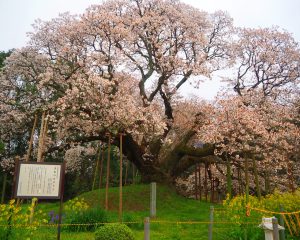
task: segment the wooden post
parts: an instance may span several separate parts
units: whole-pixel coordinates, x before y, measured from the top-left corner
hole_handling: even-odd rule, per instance
[[[226,173],[227,177],[226,175],[227,179],[227,194],[229,194],[229,197],[231,200],[232,196],[232,181],[231,170],[230,161],[226,152],[226,159],[227,175]]]
[[[150,240],[150,219],[149,217],[145,217],[144,220],[144,240]]]
[[[126,163],[125,176],[125,180],[124,185],[127,185],[128,171],[128,167],[129,163],[128,159],[126,159]]]
[[[135,184],[135,166],[133,162],[132,165],[132,184]]]
[[[278,225],[278,221],[276,217],[274,217],[272,218],[273,234],[273,240],[279,240],[279,232]]]
[[[195,190],[195,199],[198,200],[198,178],[197,174],[198,176],[197,166],[196,164],[194,173],[195,177],[195,184],[194,182]]]
[[[120,165],[119,188],[119,221],[122,222],[122,196],[123,198],[122,194],[122,190],[123,180],[122,175],[123,167],[122,169],[123,159],[123,137],[122,139],[123,134],[121,132],[120,137]]]
[[[284,240],[286,239],[285,236],[285,230],[283,229],[284,230],[280,230],[280,240]],[[284,221],[282,213],[279,218],[279,223],[283,228],[284,226]],[[282,205],[280,205],[280,211],[283,212],[284,210]]]
[[[58,220],[57,233],[57,240],[60,240],[61,226],[62,218],[63,202],[64,187],[65,175],[65,164],[67,163],[63,162],[62,168],[61,171],[62,169],[62,174],[60,193],[60,204]]]
[[[37,204],[37,199],[35,198],[33,198],[31,204],[30,214],[29,219],[29,224],[32,224],[34,215],[35,208]]]
[[[238,173],[237,172],[238,176],[238,187],[239,195],[243,194],[242,193],[242,184],[241,173],[241,169],[239,165],[237,169]]]
[[[210,199],[211,203],[213,202],[214,198],[214,181],[212,168],[211,164],[209,167],[211,175],[210,180],[211,188],[210,195]]]
[[[37,161],[37,162],[41,162],[42,161],[42,157],[43,141],[44,134],[45,120],[45,111],[43,111],[42,116],[41,124],[40,128],[40,132],[39,137],[38,144]]]
[[[151,218],[155,218],[156,216],[156,183],[154,182],[153,181],[150,185],[150,216]]]
[[[99,188],[101,189],[102,187],[103,173],[104,156],[104,148],[103,145],[101,149],[102,149],[101,159],[100,168],[100,174],[99,179],[100,177],[99,184]]]
[[[212,240],[213,238],[213,229],[214,213],[214,207],[212,206],[210,206],[210,220],[208,232],[208,240]]]
[[[264,178],[265,182],[265,193],[268,194],[270,193],[270,184],[269,173],[268,166],[269,165],[265,164],[265,170],[264,174],[265,172],[264,176],[265,180]]]
[[[97,155],[96,164],[94,175],[93,184],[92,186],[92,190],[94,190],[97,177],[99,165],[100,160],[101,148],[99,144],[99,151]]]
[[[208,167],[207,169],[207,163],[205,163],[205,175],[204,184],[205,198],[207,202],[208,198],[208,194],[207,179],[207,171]]]
[[[17,155],[15,158],[15,165],[13,179],[12,190],[11,199],[15,199],[14,198],[16,183],[16,176],[19,163],[20,159],[19,155],[18,157]]]
[[[25,160],[27,162],[29,161],[31,153],[33,143],[34,133],[37,123],[37,114],[35,114],[34,124],[33,125],[30,138],[29,143],[27,154]]]
[[[295,192],[296,190],[296,188],[294,186],[294,179],[292,165],[288,159],[287,160],[287,165],[288,181],[289,189],[291,192]]]
[[[252,160],[253,162],[253,167],[255,179],[256,190],[257,192],[257,196],[260,201],[261,197],[261,191],[259,182],[259,178],[257,169],[255,156],[254,155]]]
[[[2,189],[1,204],[3,204],[5,199],[4,200],[5,196],[6,189],[7,179],[7,174],[8,173],[4,172],[3,184]]]
[[[248,205],[249,199],[249,170],[248,157],[246,153],[245,158],[245,178],[246,184],[245,188],[246,198],[246,205]],[[247,217],[245,221],[246,223],[244,234],[244,239],[247,240],[248,238],[248,219]]]
[[[110,167],[110,156],[111,140],[111,136],[112,135],[108,134],[108,151],[107,162],[107,166],[106,183],[106,187],[105,204],[105,210],[108,210],[108,193],[109,183]]]
[[[199,180],[199,198],[201,202],[202,199],[202,190],[201,175],[201,164],[198,165]]]
[[[249,171],[248,160],[248,156],[246,156],[245,159],[245,173],[246,189],[246,202],[248,205],[249,199]]]
[[[47,136],[48,126],[48,114],[46,114],[44,124],[43,135],[42,139],[41,154],[41,162],[44,162],[45,154],[44,156],[45,140]]]

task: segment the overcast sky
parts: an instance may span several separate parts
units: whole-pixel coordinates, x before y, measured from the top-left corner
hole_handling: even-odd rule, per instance
[[[235,26],[248,27],[265,27],[278,26],[293,34],[295,39],[300,43],[300,0],[182,0],[204,11],[213,12],[220,9],[226,11],[233,17]],[[26,33],[32,30],[31,25],[35,19],[49,20],[52,18],[57,17],[59,13],[67,12],[79,14],[84,12],[84,10],[92,4],[99,4],[102,0],[0,0],[0,29],[1,33],[0,42],[0,51],[6,51],[13,48],[19,48],[26,45]],[[205,92],[207,98],[211,98],[216,92],[219,89],[220,85],[213,82],[208,82],[202,88],[210,87]]]

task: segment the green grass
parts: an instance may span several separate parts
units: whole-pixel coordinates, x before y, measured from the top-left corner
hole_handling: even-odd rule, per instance
[[[184,222],[193,221],[207,222],[209,218],[209,210],[211,203],[197,201],[180,196],[172,189],[166,186],[158,185],[157,188],[157,218],[152,220],[159,221]],[[131,226],[134,232],[136,239],[143,239],[143,218],[149,216],[149,211],[150,205],[149,201],[150,197],[150,185],[134,185],[123,188],[123,205],[124,215],[133,220],[141,222],[140,224],[132,224]],[[157,240],[178,239],[182,240],[203,239],[207,239],[208,233],[208,224],[181,224],[159,223],[151,223],[151,239]],[[81,195],[90,205],[95,206],[98,204],[104,208],[105,190],[101,188],[101,190],[85,193]],[[109,194],[109,210],[113,212],[110,216],[110,221],[118,221],[117,215],[119,200],[119,192],[118,188],[111,188]],[[122,221],[126,221],[126,217],[124,217]]]
[[[209,218],[209,210],[211,203],[197,201],[180,196],[172,189],[166,186],[157,185],[157,218],[152,219],[156,221],[166,221],[162,223],[151,222],[151,240],[180,240],[207,239],[208,233],[208,224],[198,224],[168,223],[171,222],[181,222],[196,221],[207,222]],[[143,239],[144,234],[143,227],[143,222],[144,218],[149,216],[150,185],[131,185],[123,188],[123,222],[132,221],[139,223],[129,225],[133,231],[136,239],[139,240]],[[119,188],[109,188],[109,202],[108,221],[113,222],[118,222]],[[105,189],[101,189],[85,193],[79,196],[84,198],[91,207],[100,207],[104,208],[105,200]],[[56,239],[56,228],[39,227],[34,234],[31,240],[47,240]],[[62,227],[61,240],[74,239],[94,239],[94,232],[66,232]],[[42,203],[38,205],[37,210],[41,209],[47,213],[53,210],[58,213],[59,203]]]

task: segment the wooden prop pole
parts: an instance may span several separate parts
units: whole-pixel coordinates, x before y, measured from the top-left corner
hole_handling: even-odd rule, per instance
[[[125,180],[124,185],[126,186],[127,185],[128,171],[128,167],[129,163],[128,159],[126,159],[126,163],[125,176]]]
[[[198,165],[199,180],[199,198],[201,202],[202,199],[202,188],[201,173],[201,164]]]
[[[195,177],[195,184],[194,182],[195,188],[195,199],[198,200],[198,175],[197,177],[198,173],[197,166],[196,164],[194,173]]]
[[[122,193],[123,179],[122,175],[123,171],[123,167],[122,169],[123,163],[123,135],[121,132],[120,137],[120,165],[119,188],[119,221],[122,222],[122,210],[123,208],[122,203],[123,197]]]
[[[206,162],[205,164],[205,173],[204,186],[205,190],[204,188],[205,194],[205,199],[207,202],[208,198],[208,190],[207,183],[208,185],[207,178],[207,173],[208,167]]]
[[[47,113],[45,118],[44,125],[42,140],[41,153],[41,162],[44,162],[44,157],[45,159],[44,152],[45,144],[45,140],[47,136],[48,126],[48,119],[47,115],[48,117]]]
[[[62,173],[64,173],[60,176],[62,176],[61,182],[60,195],[60,203],[59,214],[57,230],[57,240],[60,240],[61,228],[62,217],[63,203],[64,186],[65,176],[65,161],[62,166]]]
[[[109,185],[110,169],[110,157],[111,141],[111,136],[112,135],[108,134],[108,151],[107,162],[107,166],[106,183],[106,187],[105,204],[105,210],[108,210],[108,203],[109,205],[108,198],[108,193]]]
[[[245,193],[246,191],[246,202],[248,205],[249,199],[249,167],[248,160],[248,156],[246,156],[245,159],[245,174],[246,188]]]
[[[99,144],[99,147],[96,161],[96,165],[95,169],[93,182],[92,189],[93,190],[94,190],[97,177],[99,165],[100,160],[101,148]]]
[[[40,131],[38,145],[37,161],[37,162],[41,162],[42,160],[42,151],[44,130],[45,118],[45,110],[42,114],[42,117]]]
[[[104,148],[102,145],[101,152],[101,157],[100,170],[100,174],[99,178],[100,178],[99,183],[99,187],[101,190],[102,186],[103,176],[103,172],[104,156],[104,151],[105,153]]]
[[[29,144],[26,157],[25,160],[27,162],[29,161],[31,153],[33,143],[34,133],[37,123],[37,118],[38,120],[37,114],[35,114],[34,124],[33,125],[30,138],[29,143]]]

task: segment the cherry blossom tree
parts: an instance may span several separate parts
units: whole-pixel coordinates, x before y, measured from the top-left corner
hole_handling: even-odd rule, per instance
[[[79,145],[96,140],[108,142],[108,133],[112,138],[112,143],[119,147],[119,133],[125,134],[123,153],[142,173],[144,180],[172,181],[185,170],[199,161],[215,162],[217,158],[213,155],[222,149],[223,145],[216,147],[215,139],[205,139],[205,144],[200,148],[194,146],[193,142],[200,127],[207,128],[206,117],[215,114],[216,108],[193,99],[193,102],[182,101],[178,98],[180,89],[189,83],[200,88],[203,80],[212,77],[213,72],[242,62],[237,85],[241,90],[249,85],[246,81],[254,81],[251,77],[243,78],[250,75],[256,66],[252,61],[248,71],[245,51],[240,46],[246,46],[246,32],[248,31],[248,43],[255,40],[255,34],[250,34],[252,30],[246,30],[244,35],[233,37],[234,29],[231,18],[225,12],[207,13],[175,0],[111,0],[89,8],[80,16],[65,14],[49,21],[36,21],[33,32],[29,34],[30,40],[24,48],[15,50],[7,60],[0,78],[0,98],[1,124],[1,139],[9,133],[21,133],[28,137],[33,124],[35,114],[42,115],[47,123],[47,134],[42,134],[45,128],[37,129],[36,136],[45,136],[44,155],[48,155],[57,150],[65,151],[75,143]],[[297,44],[291,43],[289,55],[285,65],[281,64],[282,56],[273,59],[276,63],[270,63],[271,56],[262,60],[264,68],[279,71],[280,75],[287,74],[291,81],[296,81],[295,65],[298,60]],[[257,113],[253,110],[244,119],[244,127],[251,128],[250,123],[257,128],[254,133],[263,135],[264,125],[256,125],[256,121],[267,120],[262,116],[256,120],[251,120]],[[274,42],[273,51],[277,53],[283,49],[276,50],[276,37],[272,31],[265,31],[265,39],[270,33]],[[272,54],[270,44],[266,43],[259,50]],[[245,150],[252,147],[251,142],[255,137],[243,141]],[[264,80],[256,80],[264,83],[266,92],[274,90]],[[291,38],[277,38],[281,41],[291,42]],[[280,76],[280,86],[288,80]],[[246,128],[243,137],[248,137]],[[216,137],[221,138],[215,129]],[[269,78],[274,75],[268,72]],[[281,73],[280,66],[284,67]]]
[[[299,44],[294,39],[288,32],[282,31],[275,27],[271,28],[250,29],[246,28],[237,30],[238,40],[232,45],[233,53],[237,56],[236,61],[236,67],[237,71],[234,71],[235,77],[231,79],[234,86],[235,91],[240,95],[252,89],[258,89],[265,95],[278,95],[283,89],[290,94],[292,89],[298,88],[300,72],[299,68],[300,52]]]
[[[291,163],[295,168],[299,168],[299,162],[292,161],[291,157],[296,151],[295,139],[299,139],[300,130],[294,121],[299,118],[292,105],[290,106],[284,106],[268,98],[259,97],[260,94],[252,94],[243,97],[237,96],[232,96],[225,98],[219,98],[213,107],[213,111],[209,111],[205,124],[201,125],[198,132],[199,139],[205,142],[209,142],[215,144],[215,154],[229,163],[229,158],[232,164],[243,169],[245,173],[246,191],[249,195],[249,177],[248,173],[249,167],[249,159],[252,159],[252,171],[257,192],[260,196],[260,190],[259,173],[262,173],[278,177],[280,172],[284,169],[287,177],[281,178],[272,177],[273,180],[282,185],[288,183],[292,186],[291,171]],[[227,174],[231,175],[231,171],[227,169]],[[231,167],[231,164],[226,166]]]
[[[171,173],[170,168],[167,172],[158,166],[163,162],[167,166],[170,162],[159,159],[161,148],[174,124],[174,110],[177,91],[194,76],[210,77],[211,73],[225,66],[229,57],[226,46],[230,43],[230,36],[232,29],[232,19],[223,12],[209,14],[174,0],[160,1],[156,0],[146,1],[135,1],[108,1],[100,5],[90,7],[83,15],[75,16],[64,14],[48,22],[36,21],[34,32],[30,34],[28,46],[15,51],[9,59],[1,77],[1,97],[3,104],[15,119],[8,120],[8,115],[1,120],[15,126],[18,120],[24,124],[32,121],[35,112],[47,112],[49,136],[46,152],[65,147],[72,142],[85,142],[95,140],[106,140],[105,133],[109,133],[114,136],[121,132],[125,132],[124,143],[124,153],[147,177],[158,175],[164,179]],[[193,84],[198,84],[200,80],[196,79]],[[116,143],[118,138],[113,138]]]

